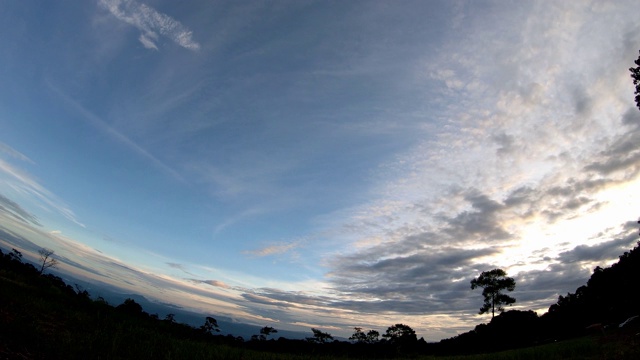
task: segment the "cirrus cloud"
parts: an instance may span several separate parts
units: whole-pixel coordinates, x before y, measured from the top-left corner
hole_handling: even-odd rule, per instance
[[[137,28],[142,32],[139,39],[145,48],[158,50],[158,46],[159,34],[168,38],[180,46],[193,51],[199,50],[200,46],[198,42],[194,41],[192,31],[189,30],[178,21],[165,14],[163,14],[148,6],[132,0],[99,0],[99,5],[106,9],[118,19],[127,23]]]

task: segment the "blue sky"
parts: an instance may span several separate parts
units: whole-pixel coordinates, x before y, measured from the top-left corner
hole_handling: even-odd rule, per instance
[[[640,26],[630,10],[636,2],[384,1],[193,1],[186,4],[169,1],[98,0],[55,2],[17,1],[0,3],[0,239],[6,248],[17,247],[31,254],[40,247],[53,248],[62,262],[59,270],[199,311],[230,316],[240,321],[279,328],[308,330],[312,326],[347,337],[354,326],[378,329],[403,321],[429,340],[452,336],[488,319],[477,315],[481,294],[469,290],[469,281],[483,271],[500,266],[517,279],[516,308],[543,311],[559,296],[585,283],[594,267],[608,265],[637,242],[636,225],[640,195],[640,113],[633,102],[633,87],[628,70],[640,50]]]

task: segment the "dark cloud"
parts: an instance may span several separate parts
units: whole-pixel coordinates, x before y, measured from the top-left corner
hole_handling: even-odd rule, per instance
[[[636,126],[616,138],[611,139],[607,148],[598,154],[597,158],[583,168],[587,171],[594,172],[602,176],[608,176],[618,172],[625,172],[626,178],[629,179],[635,177],[640,170],[640,127]],[[633,117],[628,112],[623,117],[623,122],[632,121]]]
[[[515,146],[514,147],[515,142],[515,138],[505,133],[501,133],[493,136],[494,142],[498,145],[498,149],[496,151],[498,155],[508,155],[514,152]]]
[[[592,202],[593,202],[593,200],[583,196],[578,197],[569,199],[565,202],[564,203],[562,207],[566,210],[576,210]]]
[[[0,226],[0,241],[6,242],[8,246],[9,245],[13,247],[17,247],[21,249],[29,250],[34,252],[41,248],[32,242],[20,235],[4,227]]]
[[[574,109],[576,113],[580,116],[589,116],[591,111],[593,107],[593,100],[582,88],[578,88],[574,90],[573,98],[574,102]]]
[[[190,279],[186,279],[188,280],[195,283],[205,284],[216,287],[225,288],[230,288],[230,286],[223,282],[218,280],[208,280]]]
[[[632,170],[631,178],[637,175],[640,164],[640,151],[633,150],[618,157],[610,156],[602,156],[606,159],[591,163],[585,167],[585,170],[592,171],[605,175],[610,175],[616,172],[626,170]]]
[[[558,260],[564,263],[587,262],[592,262],[613,259],[630,249],[637,240],[637,235],[635,227],[633,230],[628,232],[625,236],[609,241],[590,246],[586,245],[580,245],[571,250],[560,253]]]
[[[514,294],[519,302],[535,302],[543,306],[550,306],[560,294],[573,291],[578,287],[585,284],[591,274],[590,270],[578,263],[553,263],[543,270],[534,270],[520,273],[514,276],[517,284]]]
[[[166,264],[170,267],[181,271],[189,275],[195,275],[188,271],[185,265],[177,263],[167,262]]]
[[[274,306],[282,307],[287,308],[296,306],[292,304],[281,301],[275,300],[265,296],[262,296],[251,293],[243,293],[242,296],[244,299],[254,304],[258,304]]]
[[[174,268],[180,270],[185,271],[185,269],[184,265],[178,263],[174,263],[168,262],[166,263],[169,267]]]
[[[358,301],[345,300],[333,305],[366,312],[374,312],[383,307],[387,311],[407,313],[418,313],[428,311],[464,309],[467,305],[470,279],[478,270],[477,260],[482,257],[496,254],[500,250],[493,248],[468,249],[449,247],[440,248],[425,247],[410,255],[385,258],[388,253],[384,247],[377,247],[378,260],[372,261],[362,260],[357,254],[337,259],[333,272],[328,276],[334,287],[339,293],[348,294]],[[490,265],[481,265],[482,268]]]
[[[604,189],[610,184],[614,183],[614,179],[606,179],[600,178],[586,177],[582,179],[571,178],[566,181],[566,183],[561,186],[554,186],[545,191],[546,195],[563,197],[566,198],[571,198],[579,196],[586,192],[588,193]]]
[[[622,118],[622,121],[623,125],[630,126],[635,128],[640,127],[640,113],[636,107],[630,107],[624,114]]]
[[[529,187],[523,186],[511,192],[503,202],[506,207],[518,207],[523,205],[530,204],[537,199],[539,195],[537,191]]]
[[[464,199],[470,204],[471,210],[462,212],[451,218],[440,218],[446,223],[446,227],[443,232],[453,239],[469,239],[475,236],[478,240],[482,240],[491,242],[508,239],[512,236],[508,231],[501,226],[500,217],[500,211],[505,208],[504,204],[498,202],[481,193],[475,189],[471,189],[463,192]]]
[[[300,318],[296,315],[300,311],[313,309],[315,316],[313,323],[320,325],[335,325],[335,321],[329,315],[325,321],[323,314],[325,310],[330,313],[341,310],[335,306],[336,299],[325,296],[316,296],[303,292],[294,292],[268,288],[260,288],[258,289],[245,289],[241,296],[246,300],[241,306],[249,313],[258,314],[264,317],[276,319],[284,323],[292,323],[299,322]]]
[[[7,214],[9,216],[26,224],[31,224],[41,226],[36,216],[30,213],[21,207],[21,206],[10,199],[0,194],[0,212]]]
[[[425,307],[424,303],[418,301],[406,300],[408,301],[392,300],[368,301],[355,300],[353,301],[339,301],[332,304],[336,307],[350,310],[365,314],[386,314],[393,313],[416,314],[424,313],[428,310],[432,310]]]
[[[615,179],[594,178],[591,176],[587,175],[582,179],[570,178],[562,185],[553,186],[546,188],[541,183],[540,188],[535,189],[530,187],[521,187],[509,193],[503,202],[505,210],[516,211],[523,217],[527,217],[537,215],[543,215],[550,224],[562,218],[572,217],[581,212],[577,210],[586,209],[593,212],[603,204],[595,201],[590,195],[595,192],[617,182]]]
[[[270,288],[258,288],[244,294],[242,295],[246,298],[261,299],[268,299],[275,304],[286,304],[286,306],[327,306],[331,304],[332,298],[324,296],[313,296],[308,294],[308,293],[296,291],[286,291]]]
[[[86,266],[65,256],[61,256],[56,254],[56,257],[62,262],[74,268],[96,275],[100,277],[105,277],[110,278],[117,281],[117,277],[110,277],[103,272],[101,272],[91,267]]]

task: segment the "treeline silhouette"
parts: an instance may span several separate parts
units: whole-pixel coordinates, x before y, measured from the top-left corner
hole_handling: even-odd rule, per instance
[[[208,318],[203,320],[203,327],[198,328],[175,322],[172,315],[160,320],[156,314],[148,314],[131,298],[114,307],[102,298],[92,299],[88,291],[66,284],[59,276],[43,273],[31,264],[22,261],[20,252],[15,249],[7,254],[0,250],[0,359],[69,359],[126,358],[149,359],[176,358],[219,358],[207,348],[212,344],[225,344],[242,343],[240,339],[212,335],[212,330],[206,327]]]
[[[202,326],[196,327],[176,322],[172,313],[161,319],[155,314],[149,314],[131,298],[114,307],[101,298],[92,299],[89,293],[78,286],[72,287],[55,275],[45,274],[31,264],[23,262],[19,251],[0,252],[0,358],[129,358],[146,359],[169,358],[250,358],[258,352],[261,358],[269,358],[264,352],[274,354],[272,358],[291,358],[281,354],[305,354],[347,356],[357,358],[387,358],[417,354],[434,355],[454,355],[484,353],[535,345],[581,336],[595,331],[599,337],[614,333],[634,339],[637,352],[638,320],[621,329],[619,324],[640,312],[640,242],[635,248],[621,255],[617,263],[607,268],[597,267],[585,286],[581,286],[573,293],[561,296],[542,317],[531,311],[506,311],[496,316],[487,324],[480,324],[470,331],[436,343],[428,343],[423,339],[417,339],[415,332],[408,325],[398,324],[391,326],[380,336],[379,331],[356,328],[350,342],[334,340],[331,335],[312,328],[312,337],[302,340],[281,338],[267,339],[278,331],[269,327],[263,328],[259,334],[248,340],[230,335],[217,335],[218,325],[213,317],[204,317]]]

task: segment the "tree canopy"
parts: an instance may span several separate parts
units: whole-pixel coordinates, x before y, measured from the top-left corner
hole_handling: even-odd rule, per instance
[[[640,109],[640,55],[637,60],[635,60],[636,67],[632,67],[628,70],[631,72],[631,77],[633,78],[633,82],[635,86],[635,101],[638,108]]]
[[[382,335],[382,337],[387,339],[392,342],[413,342],[417,341],[417,337],[415,332],[410,326],[403,324],[396,324],[391,326],[387,329],[385,334]]]
[[[127,312],[134,313],[141,313],[143,310],[142,306],[139,304],[134,300],[130,298],[128,298],[124,300],[122,304],[118,305],[116,308]]]
[[[503,291],[513,291],[515,288],[515,281],[512,277],[507,277],[505,271],[501,269],[493,269],[493,270],[482,272],[480,276],[472,280],[471,281],[471,289],[474,289],[478,287],[483,288],[482,294],[484,298],[484,304],[480,309],[479,314],[483,314],[491,311],[492,319],[495,315],[495,311],[497,310],[501,312],[504,311],[503,305],[510,305],[516,302],[516,299],[503,293]]]
[[[361,327],[355,327],[354,329],[355,331],[351,337],[349,337],[349,340],[355,341],[359,343],[363,343],[370,344],[376,343],[378,340],[380,335],[378,331],[374,330],[370,330],[365,333]]]
[[[270,335],[278,332],[278,330],[274,328],[269,326],[266,326],[260,329],[260,335],[254,335],[252,336],[252,340],[256,340],[265,341]]]
[[[202,330],[206,333],[209,333],[220,332],[220,330],[216,319],[212,317],[208,316],[205,319],[205,323],[199,328]]]
[[[333,340],[333,336],[328,333],[323,332],[320,330],[313,328],[312,329],[313,337],[310,337],[306,338],[309,342],[313,342],[322,344],[330,341]]]

